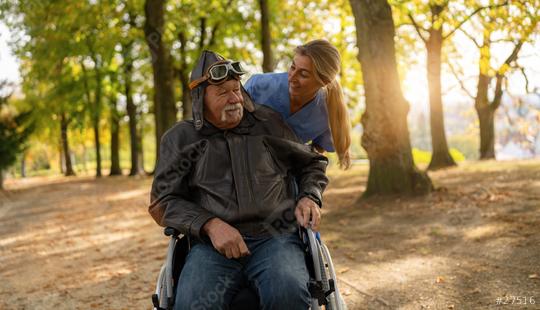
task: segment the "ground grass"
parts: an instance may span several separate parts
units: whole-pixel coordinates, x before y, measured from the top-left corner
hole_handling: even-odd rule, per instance
[[[540,299],[540,161],[487,162],[463,162],[456,168],[430,173],[437,190],[428,196],[408,198],[381,198],[358,200],[366,185],[367,165],[357,165],[348,171],[329,169],[331,183],[324,196],[322,235],[332,254],[338,273],[338,283],[350,309],[479,309],[505,307],[497,304],[497,300],[511,302],[513,297],[532,297],[537,303],[533,305],[505,305],[512,309],[537,309]],[[75,178],[43,177],[6,181],[7,191],[0,194],[0,309],[151,309],[150,298],[159,268],[165,256],[167,239],[146,212],[151,178],[108,177],[97,180],[89,176]]]

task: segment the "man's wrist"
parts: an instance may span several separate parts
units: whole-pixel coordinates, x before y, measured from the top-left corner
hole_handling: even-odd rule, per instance
[[[301,194],[298,199],[299,200],[303,198],[307,198],[311,200],[316,203],[319,207],[322,207],[322,202],[317,196],[312,193],[309,193],[305,192]]]
[[[213,227],[216,225],[220,218],[214,217],[210,219],[203,225],[202,230],[204,233],[205,234],[209,236],[211,232],[212,228]]]

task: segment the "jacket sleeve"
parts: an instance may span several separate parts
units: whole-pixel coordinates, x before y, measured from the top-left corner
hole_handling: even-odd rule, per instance
[[[273,155],[277,160],[278,165],[291,172],[295,177],[299,187],[298,199],[307,196],[317,201],[320,207],[322,204],[322,194],[328,183],[328,179],[325,174],[328,163],[328,159],[323,155],[316,152],[312,151],[310,147],[306,145],[285,139],[272,136],[265,136],[265,143]]]
[[[171,139],[171,133],[169,130],[163,137],[160,144],[160,148],[159,157],[156,168],[150,196],[149,212],[155,221],[160,225],[164,227],[172,227],[184,234],[199,237],[201,236],[201,229],[208,220],[215,216],[205,209],[194,203],[194,196],[188,185],[188,179],[194,165],[200,156],[204,152],[206,140],[184,146],[179,145],[178,139]]]

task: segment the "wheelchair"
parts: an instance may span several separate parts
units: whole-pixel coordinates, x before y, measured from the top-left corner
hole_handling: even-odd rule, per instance
[[[346,310],[346,306],[340,294],[336,281],[336,275],[330,254],[327,248],[320,239],[318,235],[311,230],[302,228],[299,232],[301,236],[306,254],[306,261],[309,273],[309,279],[308,287],[311,297],[309,309],[314,310],[324,309],[331,310]],[[164,228],[164,234],[170,237],[166,259],[160,270],[156,285],[155,292],[152,296],[153,310],[172,310],[175,299],[176,287],[179,276],[189,249],[187,238],[182,235],[175,229],[171,227]],[[234,298],[230,306],[230,310],[248,310],[259,309],[259,299],[256,292],[250,287],[244,287],[240,291]]]

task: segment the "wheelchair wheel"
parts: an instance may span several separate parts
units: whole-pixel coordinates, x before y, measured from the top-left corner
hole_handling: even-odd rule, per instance
[[[325,309],[334,310],[345,310],[346,306],[342,299],[337,286],[337,280],[332,260],[327,247],[321,241],[317,239],[312,231],[308,228],[307,233],[307,239],[312,258],[315,280],[320,282],[322,292],[332,292],[326,296],[326,302],[321,302],[315,298],[312,301],[311,309],[321,309],[319,303],[324,304]]]
[[[174,236],[169,240],[168,250],[167,254],[166,261],[161,268],[156,285],[155,293],[152,297],[152,301],[154,305],[154,310],[167,310],[172,309],[174,302],[174,291],[173,268],[173,263],[175,259],[175,248],[177,243],[178,237]]]
[[[333,263],[329,250],[325,244],[321,244],[322,253],[328,270],[328,277],[334,281],[334,292],[330,295],[330,299],[331,309],[338,310],[347,310],[346,305],[343,300],[338,287],[337,283],[337,279]]]
[[[156,286],[155,293],[152,297],[154,306],[154,310],[168,309],[167,289],[166,276],[166,264],[162,265],[157,281]]]
[[[328,291],[330,290],[330,286],[329,279],[331,279],[331,275],[328,272],[327,268],[328,266],[326,262],[325,263],[324,255],[322,250],[322,246],[317,241],[317,250],[318,254],[317,256],[319,261],[319,265],[321,272],[321,276],[322,286],[324,291]],[[334,304],[333,301],[333,297],[334,293],[333,293],[328,296],[328,304],[324,306],[326,310],[335,310]]]

